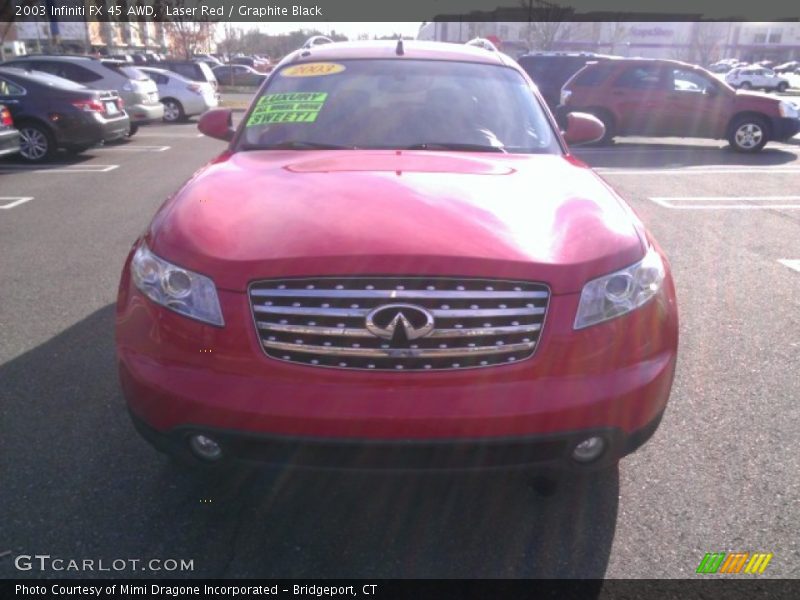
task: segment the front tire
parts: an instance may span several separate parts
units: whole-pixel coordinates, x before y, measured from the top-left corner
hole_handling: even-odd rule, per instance
[[[163,121],[170,123],[174,123],[186,120],[185,112],[180,102],[172,98],[162,99],[162,103],[164,106],[164,112]]]
[[[736,118],[731,125],[728,140],[732,148],[738,152],[749,153],[759,152],[769,140],[770,133],[768,123],[762,117],[756,116],[744,116]]]
[[[20,155],[26,160],[30,162],[44,162],[50,159],[55,154],[56,148],[55,140],[52,134],[43,126],[32,123],[24,123],[18,127],[20,135]]]
[[[752,89],[752,84],[748,81],[743,81],[739,86],[739,88],[743,90],[747,90]]]
[[[789,87],[787,82],[780,82],[777,87],[777,91],[780,93],[785,93],[788,88]]]

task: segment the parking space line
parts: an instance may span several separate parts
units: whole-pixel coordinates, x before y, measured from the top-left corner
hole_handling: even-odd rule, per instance
[[[33,199],[33,197],[22,197],[4,196],[0,196],[0,209],[10,209],[20,205],[29,201]],[[7,204],[6,201],[10,201]]]
[[[12,165],[0,164],[0,173],[28,172],[45,174],[54,173],[105,173],[117,169],[120,165],[97,164],[75,165],[67,165],[49,168],[35,165]]]
[[[116,151],[139,152],[163,152],[170,149],[172,146],[136,145],[129,146],[104,146],[97,149],[104,151]]]
[[[192,139],[204,137],[204,134],[200,133],[193,134],[187,133],[169,133],[141,132],[136,133],[136,138],[160,138],[164,137],[175,138],[188,138]]]
[[[665,208],[684,210],[744,210],[787,209],[800,209],[800,196],[755,196],[751,197],[739,196],[691,196],[669,197],[650,197],[651,201]]]
[[[800,272],[800,260],[784,259],[779,259],[778,262],[789,268],[794,270]]]

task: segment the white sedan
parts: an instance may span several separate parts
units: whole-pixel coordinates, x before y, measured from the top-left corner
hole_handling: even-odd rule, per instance
[[[210,83],[192,81],[174,72],[158,68],[139,66],[138,69],[146,73],[148,77],[154,80],[158,89],[160,100],[164,106],[164,121],[171,122],[181,121],[191,116],[201,114],[210,109],[218,106],[219,102],[218,95]]]
[[[785,92],[790,86],[790,82],[785,78],[778,75],[770,69],[762,67],[733,68],[725,77],[725,81],[734,88],[752,89],[776,90],[779,92]]]

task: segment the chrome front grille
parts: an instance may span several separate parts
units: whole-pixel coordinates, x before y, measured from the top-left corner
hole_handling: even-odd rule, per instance
[[[254,283],[248,289],[258,335],[266,354],[271,358],[315,366],[371,370],[438,370],[496,366],[529,358],[536,348],[544,322],[550,295],[549,288],[542,283],[480,279],[456,279],[409,277],[342,278],[273,279]],[[422,325],[426,317],[433,322],[432,328]]]

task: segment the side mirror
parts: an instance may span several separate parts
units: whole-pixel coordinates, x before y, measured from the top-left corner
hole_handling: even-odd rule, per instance
[[[205,112],[200,118],[198,124],[198,128],[200,132],[207,136],[225,141],[232,140],[235,132],[232,122],[232,110],[225,108],[217,108]]]
[[[596,142],[603,138],[605,134],[605,125],[596,117],[588,113],[573,112],[566,115],[567,126],[564,134],[564,138],[567,143],[571,145],[575,145]]]

